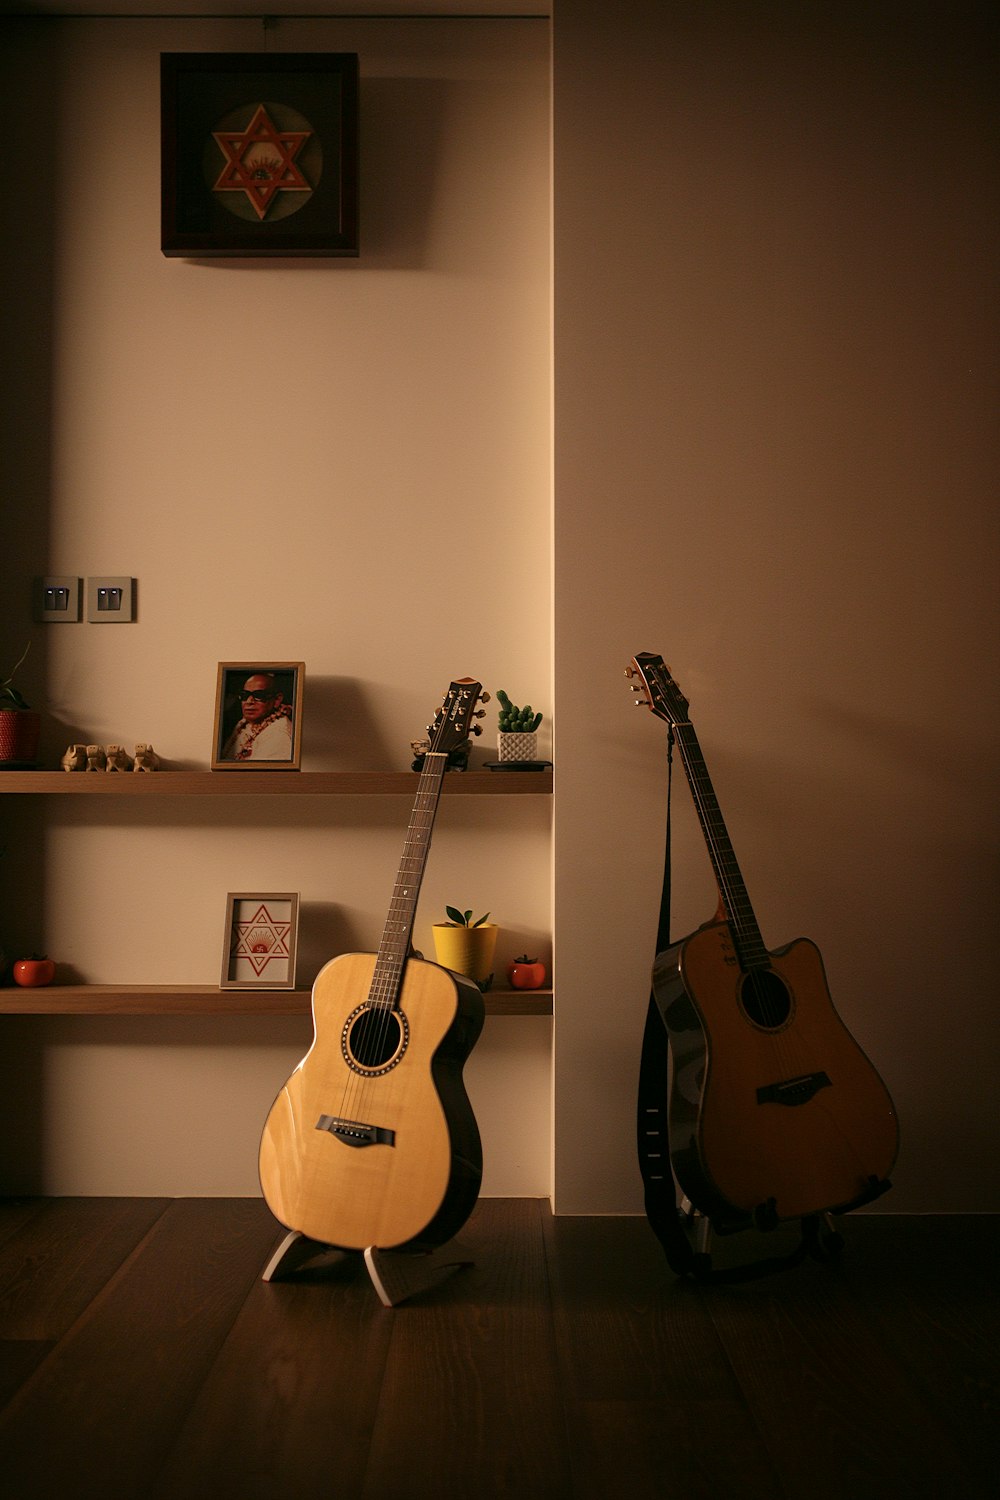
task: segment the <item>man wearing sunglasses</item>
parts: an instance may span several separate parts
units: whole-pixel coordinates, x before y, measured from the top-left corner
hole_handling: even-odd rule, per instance
[[[228,760],[286,761],[292,759],[292,709],[284,701],[272,672],[253,673],[246,679],[240,697],[242,715],[225,744],[222,758]]]

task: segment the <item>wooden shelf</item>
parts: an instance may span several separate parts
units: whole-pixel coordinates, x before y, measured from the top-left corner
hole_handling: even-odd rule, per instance
[[[119,985],[55,985],[37,988],[7,987],[0,989],[0,1015],[157,1016],[311,1016],[310,990],[230,991],[211,986]],[[497,987],[484,996],[487,1016],[506,1015],[552,1015],[553,990],[525,991]]]
[[[414,772],[256,771],[165,771],[148,774],[69,773],[49,770],[0,771],[0,794],[35,794],[124,797],[290,795],[339,796],[402,795],[412,797],[418,780]],[[36,989],[12,987],[0,988],[0,1015],[239,1016],[310,1016],[310,990],[228,991],[210,985],[54,985]],[[513,773],[482,771],[448,773],[442,782],[445,795],[516,795],[553,793],[553,774],[551,770]],[[487,1015],[552,1015],[552,990],[519,991],[503,988],[490,991],[485,997]]]
[[[284,795],[403,795],[414,796],[417,775],[411,771],[388,772],[350,771],[160,771],[152,773],[95,773],[40,770],[0,771],[0,794],[110,795],[130,797]],[[444,776],[444,795],[503,795],[552,794],[553,776],[552,770],[510,773],[484,771],[452,772]]]

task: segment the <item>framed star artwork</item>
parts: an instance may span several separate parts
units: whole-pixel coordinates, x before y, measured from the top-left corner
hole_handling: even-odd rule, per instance
[[[345,257],[358,255],[358,55],[353,53],[218,54],[162,53],[161,62],[161,249],[171,257]]]
[[[220,989],[294,989],[298,927],[299,893],[264,893],[232,892],[227,895],[226,921]]]

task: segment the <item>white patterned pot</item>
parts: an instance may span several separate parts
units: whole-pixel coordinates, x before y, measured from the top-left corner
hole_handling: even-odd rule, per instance
[[[498,737],[499,761],[524,761],[537,759],[537,733],[499,732]]]

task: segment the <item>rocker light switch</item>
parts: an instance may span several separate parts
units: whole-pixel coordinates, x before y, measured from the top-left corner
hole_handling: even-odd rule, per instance
[[[42,622],[61,623],[74,623],[80,620],[80,578],[68,576],[48,576],[34,579],[34,611],[36,619]]]
[[[87,620],[91,623],[116,623],[131,622],[134,618],[134,579],[127,577],[87,577]]]

